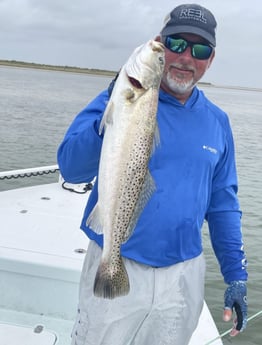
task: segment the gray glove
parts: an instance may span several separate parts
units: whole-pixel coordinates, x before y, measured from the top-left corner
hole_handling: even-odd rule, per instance
[[[241,332],[246,328],[247,322],[247,312],[248,308],[247,299],[247,289],[245,281],[232,281],[227,289],[226,289],[224,297],[225,302],[224,307],[224,313],[223,317],[224,321],[229,321],[232,316],[234,310],[236,314],[236,318],[234,321],[234,326],[229,335],[234,336]]]

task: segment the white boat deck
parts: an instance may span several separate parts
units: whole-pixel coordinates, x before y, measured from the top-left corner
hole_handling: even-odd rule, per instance
[[[0,212],[1,226],[0,261],[0,345],[70,345],[70,335],[74,320],[78,297],[78,285],[85,251],[88,245],[88,239],[79,227],[88,194],[77,194],[62,189],[60,183],[51,184],[0,192]],[[189,345],[204,345],[219,335],[206,304],[198,326]],[[221,345],[221,339],[211,343]]]
[[[38,345],[52,345],[56,343],[57,337],[53,332],[48,331],[44,330],[42,326],[36,326],[32,332],[32,328],[21,326],[17,326],[5,324],[0,324],[0,328],[1,340],[2,344],[15,344],[18,338],[21,344],[33,345],[37,344]]]

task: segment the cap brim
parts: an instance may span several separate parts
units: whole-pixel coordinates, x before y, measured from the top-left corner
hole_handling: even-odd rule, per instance
[[[178,34],[183,33],[189,33],[201,36],[203,38],[206,40],[214,47],[216,46],[216,41],[214,37],[207,32],[197,27],[189,26],[179,26],[171,27],[166,26],[161,32],[162,35],[165,36]]]

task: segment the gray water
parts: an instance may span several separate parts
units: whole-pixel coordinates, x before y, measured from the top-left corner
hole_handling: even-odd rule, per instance
[[[109,85],[110,78],[70,73],[29,69],[0,67],[0,139],[1,143],[0,158],[0,171],[50,165],[56,164],[56,152],[66,130],[77,113],[100,91]],[[261,250],[262,208],[262,186],[261,181],[262,161],[261,157],[262,147],[261,139],[262,127],[262,92],[212,87],[203,87],[205,94],[229,114],[235,139],[236,153],[239,176],[239,196],[243,213],[243,232],[249,265],[249,317],[262,310],[262,262],[260,254]],[[221,319],[223,307],[223,296],[225,288],[217,263],[210,245],[207,229],[204,225],[203,234],[207,264],[206,291],[206,299],[220,332],[226,332],[232,324],[225,324]],[[262,345],[262,315],[251,320],[245,332],[233,339],[228,336],[223,337],[224,344],[255,345]],[[7,181],[0,181],[0,190],[4,190],[32,184],[57,181],[58,176],[49,176],[43,177],[36,177]]]

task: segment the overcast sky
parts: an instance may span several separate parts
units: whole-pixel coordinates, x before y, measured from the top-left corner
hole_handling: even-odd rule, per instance
[[[169,11],[183,2],[170,0],[49,0],[0,0],[0,59],[13,60],[50,64],[114,70],[118,70],[132,52],[135,47],[156,36],[161,29],[164,18]],[[262,88],[261,76],[262,60],[262,0],[202,0],[197,2],[210,9],[216,17],[218,24],[216,57],[210,69],[202,80],[220,85],[246,86]]]

